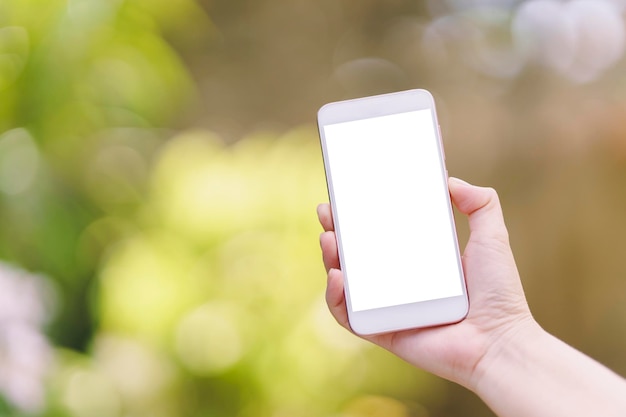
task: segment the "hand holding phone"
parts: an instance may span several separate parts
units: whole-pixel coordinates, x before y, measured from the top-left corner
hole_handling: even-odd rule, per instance
[[[452,200],[461,213],[468,216],[471,235],[464,252],[463,264],[472,306],[466,319],[456,324],[362,336],[366,339],[392,352],[415,366],[475,390],[476,375],[484,371],[483,361],[493,358],[490,352],[497,352],[501,347],[517,343],[510,338],[523,337],[527,334],[526,328],[537,327],[528,308],[508,241],[508,237],[497,195],[493,189],[473,186],[452,177],[449,181],[449,188]],[[318,215],[324,231],[320,237],[324,265],[328,274],[326,301],[333,316],[345,329],[352,330],[348,315],[347,298],[344,294],[344,274],[340,266],[334,220],[329,203],[318,206]],[[370,228],[384,223],[384,219],[372,218],[370,222]]]
[[[454,300],[454,275],[426,274],[426,279],[414,286],[414,277],[405,272],[420,271],[396,253],[427,265],[451,262],[444,245],[433,245],[432,260],[422,261],[424,253],[395,251],[407,237],[393,228],[406,222],[412,228],[423,223],[409,219],[408,213],[438,217],[439,204],[428,199],[440,200],[439,186],[430,187],[419,182],[404,164],[416,156],[411,147],[395,146],[412,157],[396,159],[400,167],[372,163],[371,170],[386,170],[382,182],[376,184],[377,177],[366,171],[363,159],[353,165],[351,160],[367,157],[368,161],[393,159],[388,146],[383,144],[374,152],[356,139],[363,138],[379,144],[392,137],[392,143],[415,140],[416,135],[407,135],[406,131],[421,132],[420,137],[428,142],[434,128],[425,122],[422,129],[411,126],[417,119],[408,122],[401,131],[394,130],[397,124],[359,122],[397,113],[397,106],[374,99],[377,105],[383,103],[382,115],[349,106],[338,112],[339,119],[320,113],[320,127],[332,207],[328,203],[318,206],[318,215],[325,231],[320,238],[324,263],[328,276],[326,298],[330,311],[340,324],[397,355],[413,365],[460,384],[475,392],[499,416],[543,415],[550,416],[626,415],[626,381],[620,376],[549,334],[536,323],[529,311],[511,249],[497,194],[493,189],[477,187],[452,177],[445,183],[455,207],[468,217],[471,234],[463,255],[462,264],[471,306],[466,318],[453,324],[406,330],[405,327],[421,327],[425,320],[443,324],[462,311],[463,302],[442,303],[446,298],[423,299],[434,294],[449,295]],[[422,204],[415,205],[414,211],[399,211],[376,200],[379,192],[393,202],[412,202],[397,197],[398,191],[415,192],[429,209],[422,210]],[[414,238],[418,240],[431,233],[448,233],[443,216],[425,228],[427,232]],[[355,121],[347,135],[338,135],[324,126]],[[436,184],[445,171],[443,161],[438,168],[421,171]],[[353,235],[355,229],[351,222],[353,213],[365,233]],[[394,178],[404,186],[392,185],[389,192],[383,186]],[[362,278],[370,269],[363,266],[371,264],[378,275]],[[437,160],[425,146],[421,157]],[[376,291],[364,291],[359,287],[373,284]],[[348,147],[343,154],[332,149],[337,147]],[[394,262],[405,263],[402,268],[395,268]],[[438,288],[423,291],[423,287],[430,285]],[[401,294],[393,288],[401,288],[409,294]],[[436,279],[449,280],[442,286]],[[371,259],[353,255],[358,254],[367,254]],[[385,289],[384,283],[394,283]]]

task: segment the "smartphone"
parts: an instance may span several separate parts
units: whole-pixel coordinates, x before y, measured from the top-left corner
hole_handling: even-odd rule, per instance
[[[447,181],[445,158],[433,96],[427,91],[418,89],[326,104],[318,111],[318,125],[341,268],[344,275],[345,294],[350,324],[353,331],[362,335],[375,334],[459,322],[467,316],[469,306]]]

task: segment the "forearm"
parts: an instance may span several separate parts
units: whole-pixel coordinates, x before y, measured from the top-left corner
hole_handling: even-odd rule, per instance
[[[550,335],[533,322],[488,353],[477,369],[477,376],[474,386],[470,387],[501,417],[574,417],[582,416],[626,417],[626,380],[611,371],[602,365]]]

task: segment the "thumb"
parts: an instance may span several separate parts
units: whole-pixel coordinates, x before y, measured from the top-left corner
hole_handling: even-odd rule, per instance
[[[493,188],[480,187],[472,185],[458,178],[450,177],[448,183],[451,198],[454,204],[460,212],[468,216],[470,230],[472,235],[490,238],[495,238],[504,242],[508,242],[508,233],[504,221],[501,207],[497,193]]]

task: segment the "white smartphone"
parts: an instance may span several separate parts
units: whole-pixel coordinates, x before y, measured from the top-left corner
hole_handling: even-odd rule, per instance
[[[467,315],[469,306],[448,187],[445,159],[433,96],[426,90],[412,90],[332,103],[323,106],[318,113],[318,124],[341,267],[344,275],[345,293],[350,324],[355,333],[366,335],[460,322]]]

